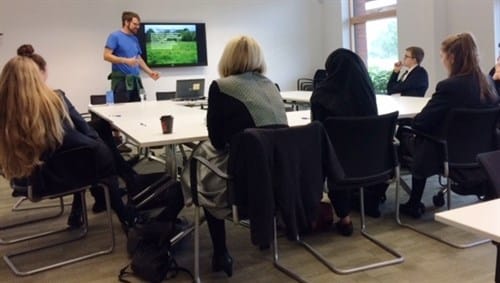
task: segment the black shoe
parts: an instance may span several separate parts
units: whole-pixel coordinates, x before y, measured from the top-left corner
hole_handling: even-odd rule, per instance
[[[122,145],[118,145],[117,147],[120,153],[128,153],[133,152],[131,151],[133,150],[124,144],[120,144]]]
[[[131,167],[134,167],[140,160],[140,156],[138,155],[136,155],[130,158],[131,159],[126,160],[127,164]]]
[[[232,268],[233,264],[233,260],[231,256],[226,252],[222,255],[218,256],[214,255],[212,258],[212,271],[215,272],[223,271],[228,275],[226,276],[231,277],[233,272]]]
[[[416,204],[416,205],[408,202],[404,204],[400,204],[399,209],[400,213],[410,216],[416,219],[420,218],[425,212],[425,207],[423,203]]]
[[[348,223],[342,223],[340,220],[335,223],[335,226],[339,234],[340,234],[343,236],[351,236],[353,233],[353,226],[352,221]]]
[[[92,186],[90,189],[91,194],[94,198],[95,202],[92,207],[92,211],[95,213],[99,213],[105,211],[106,209],[105,197],[104,190],[105,189],[98,185],[96,186]]]
[[[74,229],[79,228],[83,226],[83,220],[82,209],[80,208],[74,209],[72,208],[67,220],[67,225],[71,227],[70,228]]]
[[[102,212],[106,210],[106,206],[105,203],[104,203],[97,201],[93,204],[92,209],[93,213],[97,214]]]

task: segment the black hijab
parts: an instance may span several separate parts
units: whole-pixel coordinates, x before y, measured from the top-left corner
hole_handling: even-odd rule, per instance
[[[327,75],[326,79],[321,82],[318,87],[314,90],[310,100],[314,117],[315,116],[314,109],[319,107],[326,111],[329,116],[366,116],[377,115],[377,109],[374,89],[365,64],[359,56],[350,50],[339,48],[331,53],[328,57],[325,64]]]

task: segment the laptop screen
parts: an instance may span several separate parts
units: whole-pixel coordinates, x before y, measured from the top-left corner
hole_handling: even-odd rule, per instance
[[[186,100],[199,99],[204,97],[204,89],[205,79],[188,79],[184,80],[176,80],[176,100]]]

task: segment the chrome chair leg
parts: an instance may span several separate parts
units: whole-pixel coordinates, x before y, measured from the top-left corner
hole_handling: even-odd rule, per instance
[[[9,253],[3,256],[4,261],[15,274],[19,276],[26,276],[52,269],[98,256],[111,253],[114,249],[115,243],[110,201],[109,192],[107,187],[105,187],[105,197],[107,212],[106,210],[110,241],[109,245],[103,249],[80,256],[65,260],[60,261],[56,263],[47,265],[44,266],[23,271],[13,262],[13,258],[33,252],[46,249],[64,244],[78,240],[82,238],[87,234],[88,228],[88,222],[86,205],[84,191],[80,191],[83,211],[83,224],[82,231],[76,236],[36,248],[18,252]],[[68,228],[60,230],[65,232]]]
[[[482,239],[465,243],[458,243],[450,241],[431,233],[427,232],[412,225],[402,222],[400,217],[399,202],[399,187],[396,188],[395,202],[396,208],[395,207],[396,214],[395,216],[397,224],[403,227],[408,228],[416,232],[448,245],[456,248],[463,249],[473,247],[487,243],[492,241],[489,239]],[[446,192],[447,202],[447,206],[448,210],[451,209],[451,180],[448,179],[446,184],[447,188]]]

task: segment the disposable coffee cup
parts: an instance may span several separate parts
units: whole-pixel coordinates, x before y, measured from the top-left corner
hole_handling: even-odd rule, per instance
[[[173,127],[173,116],[169,115],[163,115],[165,116],[161,116],[160,121],[161,119],[161,123],[163,134],[165,134],[172,133]]]

